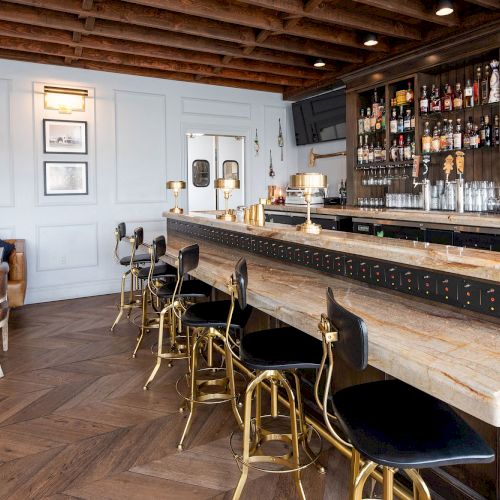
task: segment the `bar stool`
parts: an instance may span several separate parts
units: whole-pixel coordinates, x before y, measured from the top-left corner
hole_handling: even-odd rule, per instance
[[[9,311],[9,307],[7,293],[8,279],[9,265],[5,262],[0,262],[0,330],[2,334],[2,339],[3,351],[8,351],[8,331]],[[1,366],[0,367],[0,378],[4,376]]]
[[[251,467],[268,472],[281,473],[285,472],[292,473],[298,495],[302,499],[306,499],[300,477],[300,470],[316,462],[321,451],[321,439],[315,430],[307,426],[305,421],[300,389],[300,381],[296,369],[319,368],[322,355],[321,342],[311,336],[291,327],[285,327],[247,333],[241,337],[239,356],[240,361],[246,368],[255,372],[256,376],[248,385],[245,392],[244,409],[242,454],[235,451],[234,440],[236,434],[232,433],[230,441],[231,448],[241,470],[241,475],[233,496],[235,500],[240,498]],[[237,302],[242,310],[247,304],[246,294],[248,279],[245,259],[240,259],[228,286],[231,296],[232,307],[227,322],[230,326],[233,311]],[[269,382],[271,391],[271,415],[262,415],[262,406],[261,395],[264,382]],[[284,390],[289,407],[289,418],[278,414],[278,385]],[[269,454],[264,450],[273,440],[286,446],[287,451],[278,455]],[[288,419],[290,432],[282,433],[272,428],[275,421],[283,418]],[[294,381],[296,395],[284,373],[290,373]],[[318,441],[318,450],[313,452],[310,445],[314,436]],[[255,395],[255,417],[252,419],[252,400]],[[231,342],[227,339],[226,346],[231,347]],[[325,473],[324,468],[318,466],[319,471]],[[276,466],[282,468],[277,471]],[[300,454],[301,448],[304,453]]]
[[[159,316],[166,300],[159,297],[156,293],[157,289],[164,286],[167,282],[172,281],[177,277],[177,269],[166,263],[160,263],[159,259],[166,253],[166,241],[164,236],[159,236],[153,240],[151,245],[144,244],[148,249],[150,257],[150,265],[139,269],[137,276],[141,283],[142,295],[142,310],[140,316],[139,334],[132,357],[136,357],[145,333],[154,328],[159,328]],[[142,283],[146,280],[146,286]],[[151,306],[151,310],[148,310],[148,306]],[[135,320],[131,321],[135,324]]]
[[[181,249],[176,260],[177,272],[177,279],[175,283],[169,283],[156,287],[151,287],[151,293],[159,299],[167,303],[165,307],[161,310],[160,317],[156,363],[144,387],[146,391],[158,372],[163,359],[169,360],[169,365],[173,359],[190,359],[190,343],[189,332],[186,332],[185,343],[178,342],[182,332],[182,315],[185,311],[189,302],[197,299],[210,297],[213,288],[202,281],[194,279],[186,280],[187,275],[198,266],[199,258],[199,246],[195,244]],[[164,239],[156,239],[155,255],[159,258],[165,254],[167,248]],[[169,320],[170,340],[167,349],[163,350],[165,319],[167,313]]]
[[[187,374],[178,380],[176,386],[179,395],[185,399],[189,412],[187,420],[178,447],[179,451],[184,449],[184,442],[191,426],[196,404],[202,404],[209,405],[230,402],[237,423],[241,427],[243,423],[237,407],[239,395],[236,391],[235,374],[232,357],[228,342],[236,349],[237,343],[232,334],[240,336],[247,323],[253,309],[245,303],[243,308],[229,300],[218,300],[210,302],[202,302],[190,305],[182,315],[182,322],[184,326],[193,329],[193,334],[190,363],[191,367]],[[214,368],[213,353],[213,344],[218,342],[224,348],[226,367]],[[200,368],[198,363],[200,348],[204,343],[206,347],[206,367]],[[186,378],[188,383],[183,391],[180,386]],[[243,375],[239,374],[243,380]]]
[[[110,330],[112,333],[126,310],[128,319],[132,309],[141,307],[141,295],[137,296],[137,291],[140,287],[140,283],[138,279],[138,275],[141,265],[149,263],[151,257],[147,254],[136,254],[137,249],[143,244],[143,227],[134,228],[134,235],[130,237],[126,235],[126,226],[122,221],[115,229],[115,239],[116,241],[114,253],[115,258],[120,265],[128,268],[123,274],[121,280],[121,289],[119,311],[117,316]],[[131,248],[131,255],[119,258],[119,245],[121,241],[129,241]],[[130,276],[129,302],[125,302],[125,288],[126,280]]]
[[[385,380],[347,387],[332,395],[334,413],[353,447],[353,456],[351,464],[350,500],[361,500],[365,481],[378,466],[382,467],[383,479],[383,500],[393,500],[394,473],[398,470],[404,471],[412,481],[414,498],[418,500],[431,500],[430,492],[417,469],[472,463],[488,463],[494,461],[494,452],[476,432],[445,403],[421,391],[398,380]],[[326,382],[329,389],[333,367],[332,343],[336,344],[334,353],[356,371],[363,371],[368,363],[368,333],[363,320],[342,307],[335,299],[332,290],[327,288],[327,316],[323,315],[319,326],[322,333],[324,354],[318,375],[320,379],[327,357],[329,365]],[[324,412],[329,391],[325,391],[322,407]],[[361,455],[365,461],[363,467],[359,471]]]

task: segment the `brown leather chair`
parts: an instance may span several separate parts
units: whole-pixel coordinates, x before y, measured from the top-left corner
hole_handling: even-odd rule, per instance
[[[7,283],[8,279],[9,267],[6,263],[0,263],[0,330],[2,334],[3,342],[3,350],[7,352],[8,346],[8,330],[9,308],[7,297]],[[0,365],[0,377],[3,377],[3,372]]]
[[[8,276],[8,286],[9,306],[12,308],[19,307],[24,305],[27,285],[27,267],[25,249],[25,239],[14,239],[5,241],[15,245],[15,249],[9,257],[8,263],[10,270]]]

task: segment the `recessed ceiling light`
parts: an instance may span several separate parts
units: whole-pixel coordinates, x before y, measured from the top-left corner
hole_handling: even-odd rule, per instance
[[[437,5],[436,10],[436,15],[441,16],[446,16],[452,14],[454,11],[452,3],[450,0],[440,0]]]
[[[376,35],[374,34],[367,34],[363,42],[365,46],[374,46],[378,44],[378,40]]]
[[[326,65],[324,61],[322,59],[318,58],[317,58],[314,63],[314,67],[319,68],[321,68],[325,66]]]

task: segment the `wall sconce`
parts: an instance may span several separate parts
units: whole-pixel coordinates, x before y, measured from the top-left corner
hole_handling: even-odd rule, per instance
[[[175,200],[175,206],[169,211],[172,213],[182,214],[183,213],[183,209],[178,206],[178,201],[179,191],[186,188],[186,183],[183,181],[167,181],[166,186],[166,188],[173,191],[173,195]]]
[[[235,222],[236,218],[235,213],[231,213],[228,207],[228,202],[232,189],[240,189],[240,181],[237,179],[233,179],[219,178],[214,180],[214,185],[215,189],[219,189],[223,191],[224,195],[225,205],[224,213],[220,215],[217,215],[217,218],[222,220]]]
[[[74,111],[78,111],[82,112],[85,111],[85,99],[88,95],[88,91],[83,89],[77,89],[60,87],[44,86],[44,109],[56,110],[60,113],[70,114]]]

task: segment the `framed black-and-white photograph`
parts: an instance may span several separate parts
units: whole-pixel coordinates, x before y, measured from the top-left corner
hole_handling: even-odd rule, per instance
[[[63,161],[51,162],[48,161],[44,163],[44,193],[46,196],[63,195],[88,195],[88,162],[61,162]]]
[[[83,121],[75,121],[59,120],[43,119],[44,153],[63,154],[87,154],[87,122]]]

